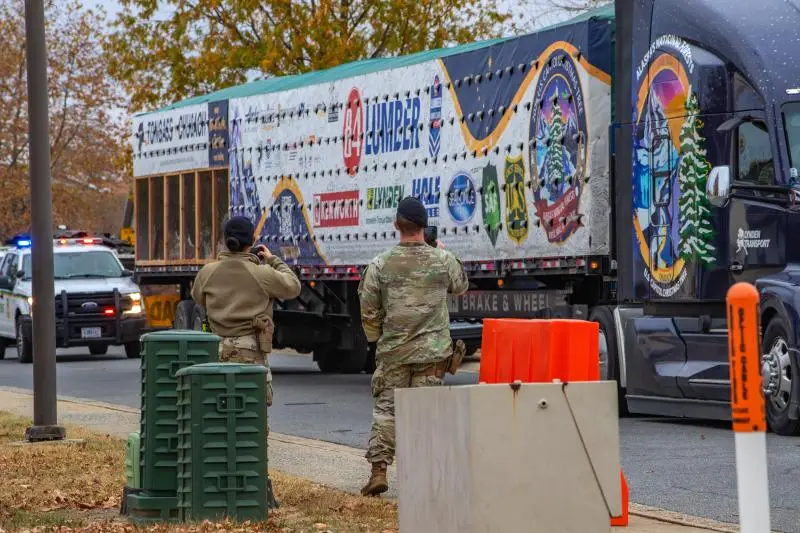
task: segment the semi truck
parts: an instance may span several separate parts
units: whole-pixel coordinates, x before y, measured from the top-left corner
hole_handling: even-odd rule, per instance
[[[723,420],[731,418],[725,295],[735,281],[754,283],[761,296],[762,372],[768,422],[776,434],[800,433],[800,380],[798,374],[800,251],[797,169],[800,164],[800,66],[795,60],[800,4],[797,0],[730,1],[698,0],[620,0],[535,33],[395,57],[370,59],[299,75],[264,79],[188,99],[134,118],[132,134],[135,181],[136,278],[139,285],[175,288],[174,327],[199,327],[205,314],[188,296],[196,271],[222,249],[222,226],[229,215],[248,216],[256,223],[258,240],[295,269],[304,286],[298,299],[276,302],[274,346],[312,354],[322,372],[369,372],[375,364],[360,323],[357,288],[364,266],[399,239],[392,220],[398,200],[409,195],[422,200],[443,244],[463,260],[471,290],[450,300],[451,335],[479,347],[482,320],[489,318],[578,318],[599,323],[601,377],[618,381],[621,412]]]

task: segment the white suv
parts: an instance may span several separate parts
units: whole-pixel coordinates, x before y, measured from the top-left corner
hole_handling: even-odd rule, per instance
[[[123,345],[128,358],[139,357],[139,339],[146,322],[142,298],[139,288],[133,281],[131,271],[125,270],[114,251],[103,245],[101,239],[94,238],[60,239],[54,241],[54,277],[56,324],[56,343],[58,347],[87,346],[93,355],[103,355],[110,345]],[[0,359],[4,358],[5,348],[13,342],[17,345],[19,363],[31,363],[33,358],[31,312],[32,294],[30,241],[19,240],[16,247],[7,250],[0,266]]]

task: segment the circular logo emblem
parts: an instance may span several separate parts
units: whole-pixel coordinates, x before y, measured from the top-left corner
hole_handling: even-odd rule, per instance
[[[646,289],[649,284],[650,297],[672,298],[680,291],[688,275],[684,251],[694,251],[694,247],[706,252],[705,235],[713,235],[704,221],[703,212],[712,213],[707,207],[683,202],[705,196],[692,191],[683,198],[682,189],[707,176],[708,166],[702,148],[704,141],[693,118],[698,112],[692,111],[695,100],[689,97],[691,90],[685,67],[681,61],[669,53],[661,52],[654,56],[641,74],[634,101],[632,186],[633,200],[633,223],[636,248],[638,252],[636,277],[643,276],[644,283],[636,284]],[[687,117],[677,120],[668,120],[669,115]],[[682,143],[691,148],[683,150]]]
[[[472,179],[470,175],[463,171],[459,171],[452,179],[449,186],[447,195],[448,209],[452,219],[459,224],[464,224],[468,222],[473,218],[476,208],[476,190]]]
[[[343,156],[344,164],[349,175],[356,175],[362,154],[363,114],[363,107],[359,92],[357,88],[352,88],[349,94],[347,103],[344,110],[343,139]]]
[[[546,231],[548,242],[563,243],[580,227],[579,206],[586,169],[588,149],[584,98],[577,68],[569,53],[563,50],[555,50],[547,60],[537,83],[528,137],[536,141],[531,143],[529,155],[535,211]]]

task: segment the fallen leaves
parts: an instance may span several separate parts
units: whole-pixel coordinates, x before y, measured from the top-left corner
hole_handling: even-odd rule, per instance
[[[85,439],[85,445],[49,444],[30,446],[12,446],[8,444],[21,438],[29,421],[0,412],[0,533],[214,533],[324,533],[331,532],[396,533],[399,529],[396,502],[373,498],[367,498],[328,488],[322,485],[274,471],[270,474],[281,508],[270,512],[267,523],[204,522],[199,524],[162,524],[138,528],[117,514],[124,483],[123,471],[125,444],[121,439],[94,434],[78,428],[68,427],[68,437]]]

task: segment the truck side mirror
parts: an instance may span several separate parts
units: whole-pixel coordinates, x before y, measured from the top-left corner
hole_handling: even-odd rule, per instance
[[[25,275],[25,271],[23,270],[19,270],[16,272],[16,276],[18,279],[22,279]]]
[[[124,277],[131,277],[135,274],[134,273],[132,270],[127,269],[123,269],[122,272],[121,276]]]
[[[706,192],[709,202],[716,207],[723,207],[727,204],[730,192],[730,166],[718,166],[711,169],[706,184]]]

